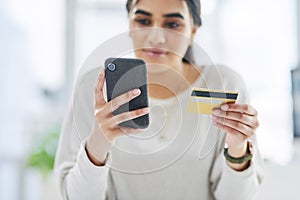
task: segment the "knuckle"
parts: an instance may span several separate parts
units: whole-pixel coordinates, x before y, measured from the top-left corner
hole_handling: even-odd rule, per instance
[[[236,117],[241,120],[244,121],[245,119],[245,117],[243,113],[236,113]]]
[[[98,88],[100,87],[95,87],[94,90],[95,93],[98,94],[102,92],[102,89]]]
[[[99,99],[99,104],[101,104],[102,105],[106,103],[105,99],[101,99],[103,98]]]
[[[105,114],[106,112],[108,116],[111,112],[112,114],[112,106],[111,102],[109,102],[105,104],[104,105],[102,108],[102,109]]]
[[[255,131],[251,129],[251,131],[249,133],[250,136],[253,136],[255,133]]]
[[[249,105],[248,104],[244,104],[246,105],[243,105],[243,109],[246,111],[250,110],[249,109]]]
[[[224,114],[226,117],[230,117],[231,116],[229,112],[224,112]],[[223,112],[220,113],[223,114]]]
[[[224,117],[223,119],[221,119],[220,123],[223,125],[228,125],[228,119],[227,121]]]
[[[120,106],[120,101],[117,97],[116,99],[112,100],[109,105],[110,109],[117,108]]]
[[[136,110],[135,113],[136,116],[138,116],[142,114],[142,110]]]
[[[235,123],[237,128],[241,130],[244,130],[245,128],[243,124],[238,122]]]
[[[260,123],[257,119],[254,125],[255,128],[259,127]]]
[[[224,118],[219,118],[218,116],[217,121],[220,125],[223,125],[225,121]]]
[[[100,108],[99,109],[95,109],[94,111],[96,119],[100,119],[102,116],[102,112],[103,114],[102,110],[104,109]]]
[[[117,121],[121,122],[122,121],[126,121],[128,117],[128,114],[123,113],[125,114],[121,114],[118,116],[118,120]]]

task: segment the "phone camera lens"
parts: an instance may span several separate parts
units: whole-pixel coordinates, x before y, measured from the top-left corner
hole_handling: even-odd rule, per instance
[[[113,63],[109,63],[108,66],[107,66],[110,71],[114,71],[116,69],[116,65]]]

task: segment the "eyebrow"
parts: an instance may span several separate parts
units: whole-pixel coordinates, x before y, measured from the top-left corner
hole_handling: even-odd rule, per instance
[[[137,10],[136,10],[134,14],[140,14],[148,16],[152,16],[152,14],[146,11],[139,9]]]
[[[179,13],[171,13],[163,15],[165,17],[170,18],[177,17],[183,19],[185,18]]]
[[[175,17],[183,19],[185,18],[179,13],[170,13],[162,15],[167,18],[171,18]],[[140,14],[148,16],[152,16],[152,14],[144,10],[139,9],[137,10],[136,10],[134,14]]]

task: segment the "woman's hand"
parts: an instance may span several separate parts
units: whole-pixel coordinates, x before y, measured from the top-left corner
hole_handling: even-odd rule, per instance
[[[228,145],[228,151],[231,156],[236,157],[240,157],[245,155],[247,150],[247,142],[250,137],[254,135],[257,128],[258,128],[259,124],[257,117],[257,112],[251,105],[245,104],[240,104],[230,103],[228,104],[224,104],[219,108],[213,110],[212,119],[212,123],[216,126],[223,130],[227,133],[226,138],[226,142]]]
[[[116,137],[126,134],[132,134],[139,133],[143,131],[142,129],[138,129],[126,127],[119,127],[118,123],[119,124],[126,121],[142,116],[149,113],[149,108],[144,108],[136,110],[123,113],[113,116],[112,112],[119,108],[122,105],[139,96],[142,92],[138,89],[135,89],[119,96],[113,99],[109,102],[106,101],[104,97],[104,90],[103,90],[105,78],[105,73],[103,69],[98,77],[94,92],[95,100],[95,121],[96,121],[94,129],[88,139],[86,148],[88,155],[93,163],[99,165],[105,160],[107,152],[111,149],[107,147],[111,147],[114,142]],[[104,144],[104,139],[107,144]],[[112,145],[108,145],[109,142]]]

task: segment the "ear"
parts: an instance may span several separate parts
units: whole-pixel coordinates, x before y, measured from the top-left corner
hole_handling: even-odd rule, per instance
[[[191,36],[190,45],[192,45],[194,40],[194,38],[198,30],[199,26],[194,25],[192,28]]]

